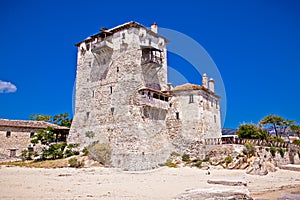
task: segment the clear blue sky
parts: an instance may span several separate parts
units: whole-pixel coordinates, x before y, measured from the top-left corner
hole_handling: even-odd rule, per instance
[[[73,45],[90,35],[98,32],[100,27],[106,27],[110,28],[128,21],[136,21],[148,27],[154,20],[159,26],[179,31],[191,37],[204,47],[216,64],[222,76],[226,88],[227,100],[227,112],[225,126],[235,128],[242,122],[256,122],[270,113],[274,113],[290,119],[300,121],[299,91],[300,81],[300,1],[283,0],[219,1],[129,1],[88,1],[70,0],[60,1],[36,0],[20,1],[0,1],[0,59],[0,118],[19,119],[27,119],[30,114],[37,113],[53,115],[64,112],[72,113],[72,92],[76,71],[76,49]],[[176,64],[179,70],[186,63],[175,56],[169,56],[169,63]],[[198,78],[191,82],[199,83]],[[193,79],[192,72],[189,78]]]

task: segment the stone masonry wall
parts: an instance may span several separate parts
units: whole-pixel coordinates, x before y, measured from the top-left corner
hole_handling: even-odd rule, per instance
[[[221,138],[221,133],[220,112],[217,101],[219,100],[201,90],[184,90],[182,91],[174,91],[174,95],[171,99],[170,103],[171,107],[168,113],[167,124],[168,132],[170,139],[175,146],[181,151],[189,147],[192,142],[197,141],[208,138]]]
[[[30,142],[31,140],[30,136],[31,132],[37,132],[37,130],[36,129],[26,128],[4,127],[6,128],[0,128],[0,152],[1,154],[10,155],[10,150],[8,149],[16,149],[16,156],[20,156],[22,150],[27,149],[28,145],[32,142]],[[11,132],[11,136],[10,137],[6,137],[7,130]]]
[[[141,49],[141,44],[148,45],[150,44],[156,46],[161,39],[147,34],[141,36],[142,29],[133,28],[121,31],[114,34],[111,39],[113,49],[107,48],[100,51],[86,50],[84,56],[80,52],[84,45],[79,47],[76,83],[76,110],[68,140],[70,142],[80,143],[82,147],[89,145],[94,141],[99,141],[99,143],[109,143],[113,150],[113,153],[111,162],[112,166],[130,170],[135,170],[150,169],[157,166],[166,160],[171,151],[169,143],[166,138],[166,130],[165,119],[154,116],[151,120],[145,117],[143,114],[144,107],[139,100],[139,95],[138,90],[146,85],[155,83],[161,86],[161,88],[166,88],[166,62],[160,68],[152,65],[141,65],[142,52]],[[96,135],[93,138],[87,137],[86,133],[90,131]],[[153,111],[151,108],[151,113],[156,113],[161,116],[160,111]],[[143,155],[141,160],[138,155]],[[161,69],[164,73],[159,73]]]

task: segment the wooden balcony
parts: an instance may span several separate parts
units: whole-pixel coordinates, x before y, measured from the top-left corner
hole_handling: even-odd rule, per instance
[[[102,51],[103,50],[112,50],[113,48],[113,44],[108,40],[103,40],[105,41],[101,41],[94,44],[92,44],[92,51],[97,53],[98,52]]]

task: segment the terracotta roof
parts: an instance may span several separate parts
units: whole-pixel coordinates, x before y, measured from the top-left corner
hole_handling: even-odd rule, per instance
[[[187,83],[187,84],[180,85],[175,87],[175,88],[172,90],[176,92],[177,91],[181,91],[196,90],[203,90],[212,95],[218,98],[222,98],[221,97],[210,90],[209,89],[199,85]]]
[[[194,84],[187,83],[187,84],[180,85],[175,87],[173,90],[177,91],[182,90],[199,90],[203,88],[202,86]]]
[[[40,121],[22,120],[16,120],[0,119],[0,127],[12,127],[29,128],[45,129],[49,126],[50,126],[57,130],[69,130],[69,128],[67,127],[61,126],[54,124],[52,124],[48,122]]]
[[[110,29],[107,29],[103,28],[100,33],[95,34],[91,36],[90,36],[84,40],[79,42],[75,44],[75,46],[79,46],[82,42],[86,41],[87,42],[94,40],[95,37],[106,35],[112,35],[114,33],[121,31],[121,30],[131,28],[131,27],[142,28],[146,29],[146,31],[150,34],[155,35],[153,36],[158,36],[162,38],[167,42],[170,42],[166,38],[154,32],[142,25],[136,22],[132,21],[122,24]]]

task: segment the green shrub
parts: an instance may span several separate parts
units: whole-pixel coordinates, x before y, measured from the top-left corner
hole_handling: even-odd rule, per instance
[[[281,148],[279,148],[277,149],[277,150],[280,154],[283,159],[285,152],[285,150]]]
[[[280,138],[282,137],[277,136],[273,136],[272,138],[271,136],[271,141],[275,142],[284,143],[285,143],[284,139]]]
[[[86,137],[89,138],[93,138],[95,135],[96,134],[92,131],[87,131],[85,134]]]
[[[174,163],[173,163],[171,159],[168,159],[165,164],[165,166],[167,166],[171,168],[177,168],[177,165]]]
[[[224,160],[224,161],[226,164],[227,165],[233,161],[232,157],[230,156],[232,155],[227,155],[225,159]]]
[[[30,151],[26,150],[28,149],[23,149],[25,150],[22,150],[21,155],[22,160],[32,160],[35,155],[36,157],[36,152]]]
[[[253,146],[251,142],[247,141],[245,144],[245,146],[247,150],[247,154],[244,154],[249,156],[249,157],[253,155],[254,153],[255,148]]]
[[[182,156],[182,161],[187,162],[191,161],[190,160],[190,159],[189,155],[185,154]]]
[[[76,158],[70,158],[68,161],[69,166],[71,167],[78,168],[83,167],[84,163],[80,161]]]
[[[267,146],[265,149],[268,153],[270,150]]]
[[[276,147],[270,147],[270,152],[273,157],[275,157],[276,149],[277,151]]]
[[[178,157],[180,156],[180,154],[176,152],[172,152],[171,155],[171,156]]]
[[[203,161],[197,161],[195,164],[194,162],[192,166],[194,166],[198,168],[201,168]]]
[[[84,156],[87,156],[89,152],[87,147],[84,147],[82,151]]]
[[[88,153],[89,157],[99,162],[104,165],[108,166],[110,163],[111,158],[112,150],[109,144],[107,143],[102,143],[94,142],[93,144],[87,147],[88,151]]]
[[[300,146],[300,140],[298,139],[297,139],[293,141],[293,144],[298,145]]]

